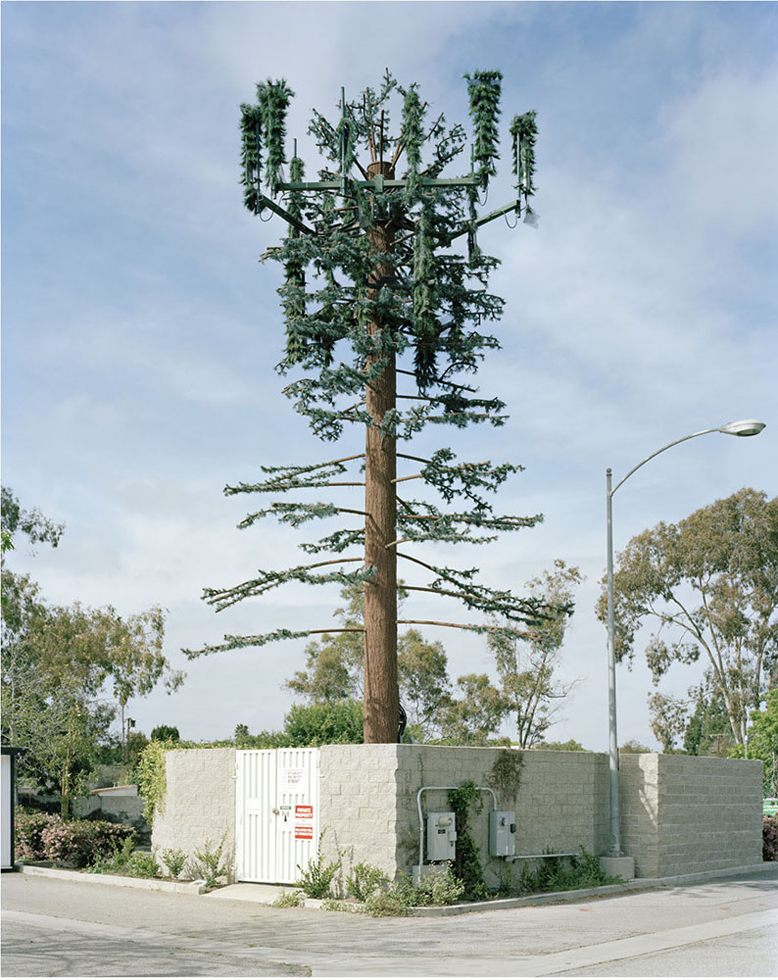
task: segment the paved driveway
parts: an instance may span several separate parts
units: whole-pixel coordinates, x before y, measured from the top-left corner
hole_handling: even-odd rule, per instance
[[[276,975],[353,976],[778,976],[778,871],[680,887],[671,887],[571,903],[479,913],[452,918],[384,919],[306,909],[274,909],[248,902],[140,891],[18,875],[3,875],[3,976],[259,976]]]

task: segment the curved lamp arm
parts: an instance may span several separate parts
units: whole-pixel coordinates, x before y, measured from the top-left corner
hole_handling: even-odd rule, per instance
[[[765,423],[752,419],[746,419],[699,431],[676,440],[662,447],[644,459],[629,471],[619,482],[616,486],[609,490],[609,495],[612,496],[626,480],[640,468],[652,459],[672,447],[696,437],[716,432],[743,437],[757,435],[764,429]]]

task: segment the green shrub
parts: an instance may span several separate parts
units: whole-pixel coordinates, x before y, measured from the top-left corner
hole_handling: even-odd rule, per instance
[[[465,892],[465,885],[454,876],[450,868],[446,867],[444,871],[428,875],[420,879],[416,891],[414,904],[421,905],[448,905],[455,904],[461,900]]]
[[[297,867],[301,874],[296,886],[302,889],[309,898],[322,899],[329,897],[332,883],[342,864],[342,857],[339,853],[337,860],[327,863],[321,850],[321,843],[325,833],[323,830],[319,837],[317,854],[315,858],[310,859],[308,866],[304,870],[299,864]]]
[[[296,907],[300,905],[303,897],[303,892],[299,890],[289,891],[284,890],[271,904],[275,908]]]
[[[206,840],[202,848],[195,851],[192,866],[195,877],[203,879],[206,887],[217,887],[220,878],[230,876],[230,866],[227,859],[222,860],[223,851],[226,839],[226,831],[217,846],[210,840]]]
[[[131,837],[123,842],[121,848],[114,847],[111,855],[103,855],[90,864],[86,869],[89,873],[110,874],[125,874],[134,850],[134,841]]]
[[[778,814],[763,817],[763,861],[778,861]]]
[[[178,878],[182,871],[187,860],[187,855],[183,850],[172,848],[167,848],[162,850],[162,859],[172,878]]]
[[[322,901],[321,907],[322,911],[328,911],[356,913],[361,913],[363,910],[361,906],[341,900],[333,898],[327,898]]]
[[[126,839],[121,848],[115,848],[110,856],[102,857],[91,864],[86,870],[91,873],[106,874],[115,874],[128,877],[147,878],[153,878],[162,877],[162,871],[156,858],[156,852],[134,850],[134,843],[133,839]]]
[[[570,868],[563,865],[564,858],[548,856],[543,857],[538,868],[533,872],[527,864],[522,870],[519,886],[520,893],[529,893],[570,890],[595,887],[607,884],[620,883],[622,878],[609,876],[604,872],[597,858],[581,848],[581,854],[570,859]]]
[[[361,902],[365,902],[373,892],[383,884],[388,883],[388,879],[380,868],[361,861],[353,867],[351,875],[347,877],[346,881],[348,892],[356,899]]]
[[[163,876],[156,858],[156,854],[142,851],[135,851],[131,856],[124,873],[132,877],[154,878]]]
[[[408,916],[412,914],[411,903],[407,900],[407,895],[402,888],[398,888],[395,884],[391,884],[386,890],[378,889],[369,896],[364,905],[365,911],[373,917],[392,916]]]

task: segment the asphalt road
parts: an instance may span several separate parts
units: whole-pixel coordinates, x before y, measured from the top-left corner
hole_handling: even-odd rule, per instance
[[[253,903],[198,896],[141,891],[15,874],[2,877],[3,935],[2,976],[406,976],[645,976],[778,977],[778,870],[767,873],[551,905],[478,913],[448,918],[379,919],[308,909],[275,909]]]

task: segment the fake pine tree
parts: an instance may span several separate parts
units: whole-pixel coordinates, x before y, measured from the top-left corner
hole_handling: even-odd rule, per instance
[[[325,163],[316,180],[308,181],[295,148],[284,180],[286,114],[292,93],[284,80],[258,84],[256,104],[242,106],[242,179],[246,208],[258,215],[277,215],[288,225],[285,239],[265,256],[282,264],[285,282],[279,291],[285,319],[285,347],[278,371],[293,378],[284,390],[321,440],[335,442],[355,429],[363,431],[364,448],[325,462],[262,468],[262,480],[225,488],[227,494],[291,495],[245,517],[241,528],[269,516],[295,528],[312,521],[357,514],[358,528],[341,528],[300,548],[310,555],[335,555],[281,570],[267,570],[231,589],[205,589],[204,598],[220,610],[289,582],[359,584],[365,590],[364,627],[348,627],[364,632],[364,741],[381,743],[397,741],[400,712],[397,678],[397,560],[428,573],[426,585],[405,585],[410,599],[418,592],[457,598],[480,619],[497,615],[504,626],[442,621],[433,624],[483,632],[498,629],[515,638],[542,627],[543,603],[479,583],[476,569],[440,567],[418,557],[423,542],[483,543],[542,519],[497,515],[486,496],[522,467],[511,463],[462,462],[446,447],[423,459],[406,451],[409,441],[427,426],[503,425],[503,401],[483,397],[463,380],[476,371],[484,352],[500,345],[483,327],[500,317],[504,301],[487,291],[489,274],[498,262],[481,251],[476,237],[479,227],[500,216],[514,214],[533,224],[535,112],[515,117],[510,128],[516,195],[507,205],[479,216],[479,203],[496,171],[501,73],[483,71],[466,76],[473,130],[469,174],[447,177],[451,164],[468,146],[463,126],[448,126],[442,114],[431,120],[414,83],[405,89],[387,73],[378,91],[368,89],[354,102],[341,95],[339,118],[331,122],[315,111],[310,128]],[[230,636],[189,656],[329,632],[281,628],[265,635]],[[351,507],[294,499],[296,490],[364,485],[364,499]],[[398,494],[398,489],[417,479],[437,494],[437,504]]]

